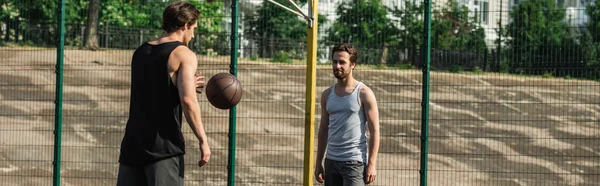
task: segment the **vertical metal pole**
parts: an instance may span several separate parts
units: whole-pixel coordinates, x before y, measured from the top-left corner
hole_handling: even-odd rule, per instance
[[[314,118],[315,111],[316,71],[317,44],[318,28],[318,0],[309,0],[308,16],[310,17],[307,37],[307,60],[306,79],[305,122],[305,131],[304,154],[304,165],[303,186],[313,186],[313,176],[312,172],[314,168],[313,160],[314,156]]]
[[[54,149],[53,172],[53,186],[60,186],[60,174],[61,152],[62,118],[62,97],[63,89],[62,91],[63,81],[63,73],[64,51],[64,34],[65,26],[64,22],[65,12],[65,4],[64,0],[59,0],[58,13],[59,17],[58,22],[58,37],[57,51],[56,78],[55,105],[55,119],[54,142]]]
[[[235,186],[235,161],[236,139],[236,105],[234,107],[230,109],[229,116],[229,126],[228,163],[228,175],[227,186]],[[231,7],[231,20],[232,18],[231,27],[231,37],[230,70],[231,74],[237,77],[237,69],[238,47],[238,20],[239,10],[238,6],[239,4],[238,0],[233,0]]]
[[[421,118],[421,148],[420,157],[421,155],[420,164],[420,186],[427,186],[427,177],[428,135],[429,97],[430,67],[430,59],[431,41],[430,37],[431,31],[430,29],[431,25],[431,0],[424,0],[425,7],[424,14],[425,19],[424,22],[424,38],[423,36],[425,46],[423,48],[423,59],[424,63],[422,71],[423,71],[422,89]]]

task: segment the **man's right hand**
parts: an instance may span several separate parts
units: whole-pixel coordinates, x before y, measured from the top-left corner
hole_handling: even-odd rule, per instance
[[[207,142],[203,142],[201,143],[200,144],[200,149],[201,159],[198,163],[198,166],[201,167],[208,163],[210,159],[211,152]]]
[[[315,168],[314,175],[316,179],[319,183],[323,183],[324,181],[324,170],[322,165],[316,165]]]

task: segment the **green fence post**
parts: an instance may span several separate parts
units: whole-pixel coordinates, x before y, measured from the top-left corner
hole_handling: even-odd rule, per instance
[[[58,13],[59,17],[58,24],[58,36],[59,38],[57,46],[57,51],[56,78],[55,106],[55,119],[54,142],[54,149],[53,172],[53,186],[60,186],[60,174],[61,152],[62,118],[62,97],[63,89],[62,91],[63,81],[63,71],[64,49],[64,34],[65,26],[64,22],[65,12],[65,4],[64,0],[59,0]]]
[[[235,159],[236,137],[236,105],[234,107],[230,109],[229,116],[229,140],[228,165],[228,177],[227,186],[235,186]],[[231,10],[232,8],[231,15],[232,22],[231,25],[231,35],[230,72],[233,75],[237,77],[237,73],[238,41],[238,20],[239,10],[238,6],[239,4],[238,0],[233,0]]]
[[[431,41],[430,37],[431,29],[430,31],[431,13],[431,0],[425,0],[424,5],[425,3],[424,18],[425,16],[424,25],[424,37],[423,58],[423,62],[424,62],[422,71],[423,71],[422,93],[421,114],[421,134],[420,171],[419,170],[420,178],[420,186],[427,186],[427,169],[428,141],[428,126],[429,104],[429,93],[430,89],[429,85],[430,79],[430,59]]]

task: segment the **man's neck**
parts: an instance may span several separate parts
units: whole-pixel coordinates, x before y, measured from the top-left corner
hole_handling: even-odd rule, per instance
[[[340,86],[347,87],[352,87],[356,84],[356,80],[351,76],[353,75],[351,75],[347,76],[348,77],[342,79],[338,79],[338,82],[337,82]]]
[[[158,38],[158,39],[154,41],[159,44],[162,43],[177,41],[183,43],[183,35],[181,32],[175,31],[176,32],[169,33],[165,33]]]

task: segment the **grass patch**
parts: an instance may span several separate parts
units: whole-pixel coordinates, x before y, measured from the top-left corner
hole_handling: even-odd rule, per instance
[[[542,78],[553,78],[554,77],[552,73],[550,72],[546,72],[542,74]]]
[[[472,73],[475,74],[479,75],[484,74],[484,71],[480,68],[476,66],[472,69]]]
[[[254,55],[250,57],[251,62],[252,61],[256,61],[258,58],[258,56],[256,55]]]
[[[450,68],[450,72],[455,73],[460,73],[464,71],[462,67],[459,65],[452,65],[451,70]]]
[[[279,51],[277,52],[276,52],[271,60],[272,62],[276,62],[283,63],[292,64],[293,61],[292,60],[291,55],[284,51]]]

